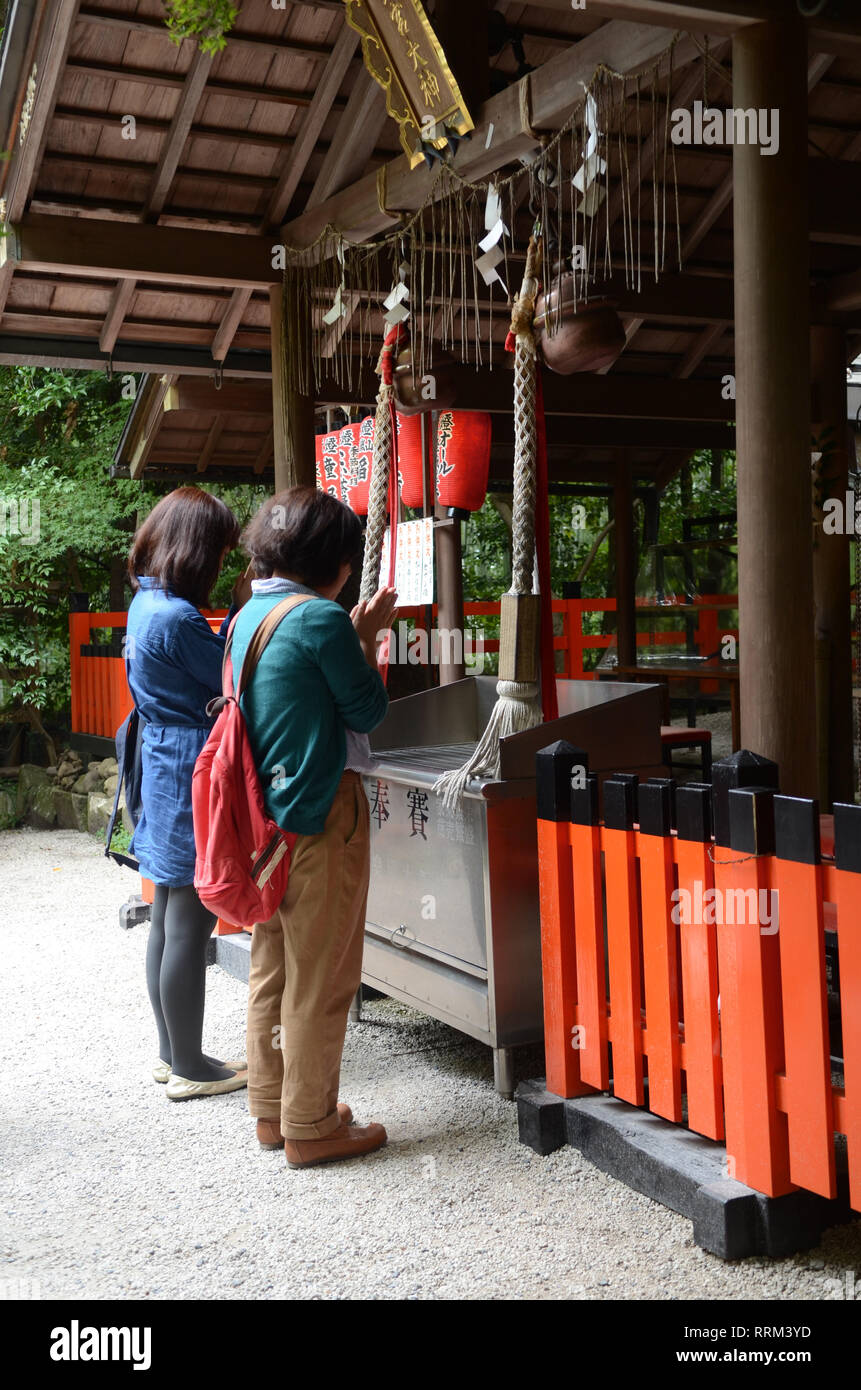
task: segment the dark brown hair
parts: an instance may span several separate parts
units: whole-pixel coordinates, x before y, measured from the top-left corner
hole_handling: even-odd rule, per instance
[[[325,587],[335,582],[342,564],[354,562],[361,550],[362,527],[358,517],[345,503],[315,487],[293,487],[267,500],[246,528],[242,537],[243,545],[253,560],[257,577],[269,577],[276,570],[292,575],[312,588]]]
[[[233,514],[223,501],[197,487],[183,486],[159,501],[137,532],[128,558],[128,570],[133,590],[138,590],[137,576],[150,576],[156,579],[160,587],[200,607],[205,606],[219,573],[221,557],[225,549],[234,547],[239,543],[240,528]]]

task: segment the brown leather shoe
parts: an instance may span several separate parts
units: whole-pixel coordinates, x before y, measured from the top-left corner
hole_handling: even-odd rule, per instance
[[[276,1150],[284,1147],[284,1138],[280,1131],[280,1120],[258,1118],[257,1123],[257,1138],[263,1150]],[[339,1102],[337,1109],[343,1125],[351,1125],[353,1120],[353,1113],[349,1105]]]
[[[285,1139],[284,1145],[287,1166],[294,1169],[345,1160],[372,1152],[384,1146],[387,1141],[386,1129],[380,1124],[374,1123],[366,1126],[349,1126],[344,1124],[323,1139],[305,1140]]]

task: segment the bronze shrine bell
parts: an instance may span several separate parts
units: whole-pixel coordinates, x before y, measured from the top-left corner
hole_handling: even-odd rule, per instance
[[[534,326],[536,340],[542,360],[554,372],[565,375],[581,372],[594,372],[614,364],[626,344],[624,327],[616,309],[616,301],[604,297],[577,303],[573,272],[568,271],[558,278],[554,275],[551,288],[539,295],[535,304]]]
[[[394,387],[397,409],[402,415],[409,416],[439,410],[452,409],[456,399],[456,387],[454,379],[454,361],[447,352],[436,351],[417,377],[414,371],[411,346],[407,346],[399,353],[394,370]],[[425,396],[428,386],[432,386],[432,395]]]

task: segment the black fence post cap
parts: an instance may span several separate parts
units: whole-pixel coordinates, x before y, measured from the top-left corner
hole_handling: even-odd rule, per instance
[[[571,817],[572,777],[576,768],[582,768],[584,779],[588,772],[588,756],[585,751],[563,740],[557,740],[536,752],[536,806],[538,819],[558,822],[569,821]]]

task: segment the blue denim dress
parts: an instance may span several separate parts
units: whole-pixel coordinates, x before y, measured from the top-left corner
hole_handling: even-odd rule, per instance
[[[213,725],[206,713],[206,704],[221,692],[221,672],[227,628],[235,610],[231,610],[217,635],[193,604],[159,588],[154,578],[139,576],[139,589],[129,607],[125,655],[128,683],[142,722],[142,813],[129,851],[137,857],[141,873],[158,885],[181,886],[193,883],[195,860],[191,789],[193,767]]]

